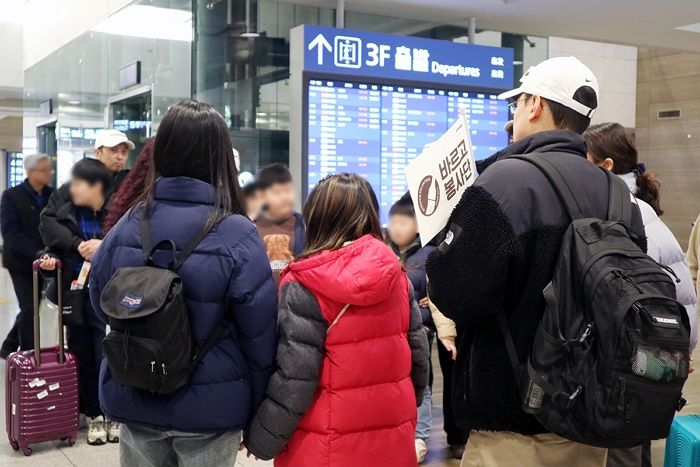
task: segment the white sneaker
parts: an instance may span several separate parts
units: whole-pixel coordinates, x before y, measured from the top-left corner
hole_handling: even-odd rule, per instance
[[[104,445],[107,441],[107,431],[103,415],[92,418],[90,417],[87,418],[88,422],[88,432],[87,443],[90,445]]]
[[[422,439],[417,438],[415,441],[415,446],[417,461],[419,464],[424,461],[428,451],[427,443]]]
[[[113,443],[119,443],[120,428],[120,423],[112,420],[107,420],[106,422],[107,434],[107,438],[108,442]]]

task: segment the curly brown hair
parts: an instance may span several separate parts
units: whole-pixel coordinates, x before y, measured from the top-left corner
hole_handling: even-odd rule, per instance
[[[153,183],[155,176],[153,157],[153,150],[155,138],[149,138],[146,142],[141,151],[131,170],[109,202],[107,213],[103,223],[103,234],[105,235],[119,220],[129,209],[139,202],[145,201],[149,188]]]

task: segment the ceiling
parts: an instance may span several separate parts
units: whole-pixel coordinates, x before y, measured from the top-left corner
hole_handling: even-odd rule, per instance
[[[700,33],[674,30],[675,28],[700,22],[700,2],[696,0],[533,0],[345,0],[346,10],[424,20],[467,26],[469,16],[477,17],[477,29],[483,29],[543,36],[557,36],[623,44],[681,49],[700,51]],[[294,0],[295,3],[332,7],[337,2],[326,0]]]

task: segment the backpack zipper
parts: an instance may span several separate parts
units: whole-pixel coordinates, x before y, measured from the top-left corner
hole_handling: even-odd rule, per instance
[[[663,265],[660,263],[655,261],[657,265],[661,268],[666,271],[675,278],[675,283],[680,283],[681,281],[680,279],[670,266]]]
[[[617,277],[623,280],[634,287],[638,292],[638,293],[642,294],[644,293],[640,286],[632,279],[620,270],[613,270],[613,274]]]

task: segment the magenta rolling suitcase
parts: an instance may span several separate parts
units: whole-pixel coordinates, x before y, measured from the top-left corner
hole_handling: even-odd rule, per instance
[[[58,309],[59,347],[40,349],[39,318],[38,261],[33,264],[34,284],[34,350],[15,352],[8,357],[6,368],[6,427],[10,443],[15,450],[21,449],[24,454],[28,456],[32,453],[31,444],[59,439],[66,439],[69,445],[74,444],[78,434],[79,410],[78,403],[78,371],[77,362],[73,354],[64,351],[64,337],[63,333],[61,287],[57,287],[58,293]],[[57,260],[57,282],[61,284],[61,264]]]

